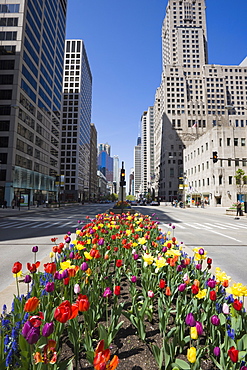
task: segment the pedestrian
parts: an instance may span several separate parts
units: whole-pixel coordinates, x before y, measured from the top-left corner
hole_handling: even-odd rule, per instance
[[[237,212],[236,216],[241,216],[242,214],[242,206],[240,201],[238,201],[237,204]]]
[[[13,199],[11,203],[12,209],[16,208],[15,207],[15,199]]]
[[[5,199],[3,203],[3,208],[7,208],[7,201]]]

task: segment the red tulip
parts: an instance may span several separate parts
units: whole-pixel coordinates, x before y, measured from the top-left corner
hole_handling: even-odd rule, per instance
[[[84,312],[84,311],[88,311],[89,307],[90,307],[90,303],[87,296],[85,295],[80,294],[79,293],[78,298],[76,302],[78,305],[78,307],[79,311]]]
[[[197,295],[199,291],[199,287],[193,284],[191,287],[192,294],[196,295],[196,293]]]
[[[22,268],[22,264],[19,262],[15,262],[12,268],[12,273],[15,274],[19,273],[20,272]]]
[[[27,269],[32,273],[38,272],[37,271],[38,267],[40,266],[40,262],[38,260],[37,262],[32,264],[28,263],[27,264]]]
[[[212,292],[211,290],[209,294],[210,300],[215,301],[216,301],[217,297],[215,290],[212,290]]]
[[[118,296],[119,294],[120,296],[121,287],[119,286],[115,286],[114,290],[114,294]]]
[[[117,259],[119,260],[116,260],[116,267],[121,267],[123,265],[123,261],[121,259]]]
[[[241,302],[237,299],[235,299],[233,303],[233,306],[236,311],[241,311],[242,307],[243,307],[243,303]]]
[[[238,353],[239,351],[233,346],[228,350],[228,354],[232,362],[236,363],[237,361],[238,363]]]
[[[166,284],[165,280],[161,279],[160,280],[159,285],[160,289],[164,289],[165,288]]]
[[[48,263],[44,264],[44,271],[47,273],[54,274],[56,271],[57,270],[56,265],[53,261],[52,263]]]
[[[60,322],[61,323],[65,323],[69,320],[71,319],[72,313],[72,308],[71,303],[67,300],[63,302],[55,309],[54,315],[54,319]]]
[[[95,370],[104,370],[108,369],[110,370],[114,370],[117,368],[119,361],[118,356],[117,358],[116,354],[110,362],[110,350],[108,349],[104,349],[104,340],[101,340],[98,344],[95,353],[95,355],[93,363],[94,367]]]

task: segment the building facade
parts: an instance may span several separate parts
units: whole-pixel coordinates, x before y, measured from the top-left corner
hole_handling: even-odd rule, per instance
[[[235,177],[238,169],[242,169],[247,176],[247,152],[246,148],[247,142],[247,135],[246,124],[241,125],[236,127],[235,119],[228,118],[223,121],[217,121],[212,129],[199,138],[184,150],[184,166],[185,174],[182,188],[184,193],[184,198],[187,204],[193,205],[203,202],[212,206],[223,205],[229,207],[238,200],[246,201],[247,181],[242,182],[241,186],[237,182]],[[218,160],[213,163],[213,152],[217,152]]]
[[[141,182],[143,187],[143,191],[144,195],[150,197],[154,197],[154,107],[149,107],[147,111],[144,112],[141,118],[141,165],[142,169],[141,176]]]
[[[119,161],[119,157],[116,155],[114,155],[113,158],[113,184],[114,190],[112,191],[116,194],[120,193],[119,192],[119,182],[120,178]]]
[[[137,141],[137,145],[134,148],[134,194],[136,197],[138,199],[143,192],[142,183],[142,177],[141,172],[142,174],[141,153],[141,137],[138,137]]]
[[[217,121],[229,119],[235,122],[236,131],[243,124],[246,131],[247,115],[247,72],[246,61],[239,66],[225,66],[208,64],[205,0],[169,0],[162,29],[162,63],[163,67],[161,84],[157,90],[154,105],[155,127],[155,194],[168,202],[182,197],[179,188],[179,182],[184,176],[184,149],[193,143],[214,127]]]
[[[89,199],[90,165],[90,143],[91,121],[92,91],[92,76],[83,40],[66,40],[64,64],[63,89],[63,104],[61,152],[61,173],[63,173],[65,178],[65,184],[63,197],[65,200],[82,201]]]
[[[97,169],[97,131],[95,126],[92,122],[91,124],[90,139],[90,164],[89,191],[89,198],[92,202],[93,201],[97,199],[98,184]]]
[[[55,177],[60,171],[60,121],[62,94],[63,64],[67,0],[46,1],[42,0],[18,0],[17,2],[5,1],[0,3],[0,159],[1,163],[0,178],[0,201],[6,200],[8,206],[13,205],[29,205],[35,203],[56,200],[58,191],[55,185]]]

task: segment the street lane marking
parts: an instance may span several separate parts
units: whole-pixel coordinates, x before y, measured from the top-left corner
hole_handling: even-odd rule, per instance
[[[71,220],[70,222],[65,223],[62,225],[57,227],[60,228],[61,228],[69,224],[71,224]]]
[[[34,228],[43,227],[43,225],[48,224],[50,225],[50,222],[38,222],[38,224],[32,226],[29,228]],[[35,222],[37,222],[36,220]]]
[[[220,235],[226,238],[236,241],[240,243],[244,243],[243,242],[237,239],[226,235],[215,231],[213,230],[211,230],[209,231],[218,235]]]
[[[224,229],[226,229],[226,227],[216,225],[215,223],[213,226],[217,228]],[[212,226],[213,225],[210,223],[206,223],[204,224],[208,225]]]
[[[8,222],[8,226],[1,227],[4,229],[10,228],[14,226],[19,224],[19,221],[15,221],[17,222],[14,222],[10,224]]]
[[[184,224],[186,225],[193,228],[197,229],[201,229],[201,228],[191,224],[185,223]]]
[[[207,229],[212,229],[212,227],[204,225],[205,224],[194,223],[197,225],[201,226],[202,229],[206,228]]]
[[[217,223],[214,224],[216,225],[225,226],[228,228],[234,229],[238,229],[239,228],[228,224],[224,224],[222,225],[222,224],[217,222]]]
[[[27,222],[23,223],[23,224],[19,226],[15,226],[16,229],[17,227],[17,229],[26,227],[31,224],[29,223],[31,222]]]

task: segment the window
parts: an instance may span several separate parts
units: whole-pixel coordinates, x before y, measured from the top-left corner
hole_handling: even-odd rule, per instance
[[[8,136],[4,137],[6,136],[2,137],[0,137],[0,147],[3,147],[1,148],[6,147],[4,148],[8,147]]]
[[[238,146],[238,138],[234,138],[234,146]]]
[[[7,26],[9,27],[14,26],[18,26],[18,18],[0,18],[0,26]]]
[[[0,39],[1,41],[10,40],[16,40],[17,38],[17,32],[15,31],[11,32],[13,31],[7,31],[5,32],[0,32]]]
[[[0,60],[0,70],[7,70],[9,69],[13,70],[14,68],[15,61],[13,60]]]
[[[227,146],[230,146],[231,144],[231,139],[229,138],[227,138]]]
[[[0,75],[0,85],[12,85],[13,83],[13,75]]]
[[[19,10],[20,4],[1,4],[0,7],[0,13],[19,13]]]
[[[12,98],[12,90],[0,90],[0,100],[11,100]]]
[[[245,146],[245,138],[241,138],[241,146]]]
[[[231,184],[232,186],[232,176],[229,176],[228,181],[230,186]]]

